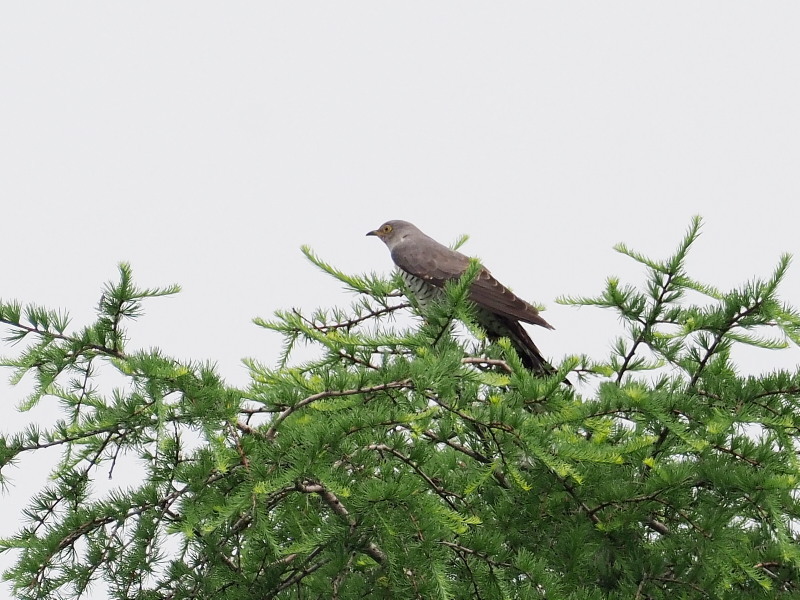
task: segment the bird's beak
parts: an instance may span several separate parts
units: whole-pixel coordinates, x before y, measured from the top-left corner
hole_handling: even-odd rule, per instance
[[[378,230],[374,230],[367,232],[366,236],[378,236],[379,234]]]

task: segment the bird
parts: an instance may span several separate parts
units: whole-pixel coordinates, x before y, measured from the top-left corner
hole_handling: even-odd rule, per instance
[[[377,237],[386,244],[406,286],[423,309],[442,295],[445,284],[449,281],[457,280],[467,269],[470,263],[469,257],[438,242],[424,233],[412,223],[401,220],[390,220],[365,235]],[[545,359],[520,322],[537,325],[549,329],[555,329],[539,313],[537,309],[517,296],[493,277],[488,269],[482,265],[469,290],[468,298],[474,304],[477,323],[492,341],[504,337],[508,338],[519,356],[523,365],[532,372],[542,376],[554,374],[555,370]]]

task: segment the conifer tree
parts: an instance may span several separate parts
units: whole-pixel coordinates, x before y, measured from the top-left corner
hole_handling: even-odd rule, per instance
[[[305,248],[308,260],[358,295],[350,307],[283,311],[257,324],[283,336],[285,349],[276,367],[250,358],[251,384],[243,390],[227,385],[212,365],[176,361],[160,349],[138,349],[125,333],[126,322],[142,315],[145,300],[179,291],[177,287],[142,289],[134,283],[129,265],[120,265],[119,281],[106,285],[95,322],[74,331],[61,311],[0,301],[0,320],[15,353],[3,361],[15,383],[33,376],[36,389],[17,405],[24,410],[45,402],[61,415],[54,427],[31,427],[0,438],[0,475],[5,478],[23,456],[58,447],[61,456],[48,485],[32,498],[16,535],[0,541],[0,551],[13,554],[16,563],[4,576],[20,599],[91,597],[93,591],[114,599],[414,598],[553,599],[793,598],[800,594],[798,467],[800,372],[749,373],[730,358],[733,347],[747,345],[774,351],[800,343],[800,314],[777,296],[790,261],[784,255],[771,275],[726,292],[695,280],[685,270],[686,257],[700,230],[696,218],[671,257],[657,261],[621,245],[616,249],[646,267],[647,280],[639,287],[610,278],[597,297],[564,297],[561,302],[615,311],[624,328],[607,358],[569,357],[554,376],[540,379],[524,369],[509,343],[488,344],[474,327],[468,335],[455,323],[471,321],[467,290],[475,269],[447,288],[445,298],[418,319],[395,319],[415,309],[399,292],[400,279],[342,273]],[[145,475],[133,484],[113,471],[119,461],[132,461]],[[315,359],[296,363],[291,352],[301,342],[316,349]],[[93,483],[110,472],[119,484],[106,493],[93,492]],[[111,372],[122,382],[109,392],[101,382]],[[562,384],[565,375],[587,382],[572,389]]]

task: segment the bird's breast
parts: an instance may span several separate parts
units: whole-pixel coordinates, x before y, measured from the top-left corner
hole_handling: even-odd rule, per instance
[[[409,292],[414,296],[421,308],[425,309],[429,304],[441,297],[442,290],[431,283],[421,278],[415,276],[401,269],[400,274]]]

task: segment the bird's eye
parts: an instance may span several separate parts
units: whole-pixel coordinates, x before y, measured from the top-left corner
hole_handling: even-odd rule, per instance
[[[390,233],[392,230],[392,226],[390,225],[384,225],[382,228],[382,232],[385,233]]]

